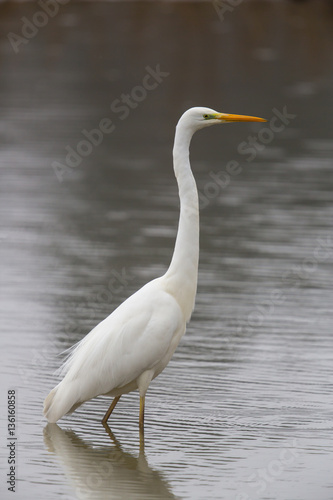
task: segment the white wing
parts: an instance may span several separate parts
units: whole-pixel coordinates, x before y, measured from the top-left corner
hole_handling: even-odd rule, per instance
[[[123,387],[135,381],[143,372],[156,368],[160,372],[167,363],[185,330],[185,322],[180,307],[174,298],[161,287],[161,281],[157,279],[146,285],[120,305],[113,313],[100,323],[77,345],[64,365],[63,372],[67,374],[61,383],[54,389],[54,393],[49,402],[45,401],[45,412],[49,421],[56,421],[74,406],[80,403],[102,394],[106,394],[117,388]],[[163,360],[167,360],[162,368]]]

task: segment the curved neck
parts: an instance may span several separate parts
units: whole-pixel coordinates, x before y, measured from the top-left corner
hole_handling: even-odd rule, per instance
[[[197,189],[194,177],[192,173],[189,158],[189,147],[193,132],[187,128],[184,128],[178,123],[176,130],[173,154],[174,166],[174,170],[178,185],[180,202],[180,215],[177,236],[173,256],[168,270],[165,275],[167,282],[167,289],[176,299],[184,312],[186,321],[188,321],[193,310],[197,286],[198,263],[199,257],[199,206]]]

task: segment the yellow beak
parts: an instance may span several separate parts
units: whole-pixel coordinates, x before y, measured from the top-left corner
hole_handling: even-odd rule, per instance
[[[217,119],[222,120],[226,122],[266,122],[267,120],[262,118],[250,116],[233,114],[223,113],[218,113],[215,115]]]

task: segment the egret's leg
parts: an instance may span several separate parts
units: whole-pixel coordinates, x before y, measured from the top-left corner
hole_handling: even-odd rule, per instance
[[[144,435],[144,429],[140,427],[139,432],[140,443],[139,447],[140,453],[143,453],[143,455],[145,450]]]
[[[139,425],[140,431],[143,431],[144,427],[144,410],[145,400],[145,396],[140,396],[140,408],[139,421]]]
[[[111,414],[119,400],[121,396],[118,396],[114,398],[108,410],[105,414],[102,420],[102,423],[105,424],[106,424]]]

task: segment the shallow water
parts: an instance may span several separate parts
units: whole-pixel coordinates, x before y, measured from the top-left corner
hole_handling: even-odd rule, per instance
[[[16,54],[4,36],[1,45],[1,239],[2,285],[1,384],[4,405],[8,389],[16,391],[17,478],[15,499],[224,499],[327,500],[332,498],[333,480],[332,412],[333,408],[332,263],[333,114],[332,13],[326,5],[245,2],[221,20],[210,4],[68,4]],[[241,124],[202,131],[192,141],[192,162],[201,199],[201,250],[197,305],[187,332],[167,369],[152,383],[147,396],[145,450],[139,448],[137,393],[122,397],[111,419],[113,435],[108,435],[99,422],[109,403],[108,398],[97,398],[54,425],[47,425],[42,416],[42,401],[57,381],[54,372],[61,362],[60,353],[82,337],[142,284],[164,272],[171,258],[178,219],[177,189],[170,164],[174,125],[183,109],[200,104],[226,111],[274,118],[286,107],[289,123],[276,132],[271,125]],[[67,146],[74,148],[104,118],[112,119],[115,129],[74,168],[59,169],[51,167],[54,161],[64,164]],[[157,64],[167,76],[121,121],[121,114],[110,110],[110,105],[124,93],[130,93]],[[22,15],[31,20],[36,10],[35,4],[0,5],[2,33],[20,32]],[[3,442],[8,438],[5,410],[0,414]],[[0,498],[12,498],[2,474]],[[245,146],[251,135],[259,138],[254,151]],[[0,460],[6,474],[8,451],[2,448]],[[237,162],[235,171],[226,172],[229,161]]]

